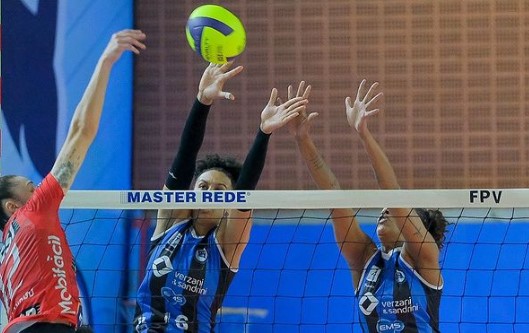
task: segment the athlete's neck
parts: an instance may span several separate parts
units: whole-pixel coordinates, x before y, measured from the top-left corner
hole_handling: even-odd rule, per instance
[[[202,221],[194,220],[193,223],[193,228],[197,236],[205,236],[210,230],[216,226],[216,223],[210,223]]]
[[[402,247],[404,244],[404,242],[400,241],[398,241],[398,242],[390,244],[382,244],[381,248],[384,253],[388,253],[395,249],[396,248]]]

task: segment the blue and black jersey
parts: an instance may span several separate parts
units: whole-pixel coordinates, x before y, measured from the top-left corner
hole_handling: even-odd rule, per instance
[[[136,331],[141,333],[184,332],[208,333],[213,332],[216,315],[235,273],[229,267],[215,236],[216,228],[212,229],[208,234],[202,237],[196,235],[192,226],[192,220],[187,220],[175,225],[165,233],[152,241],[146,273],[138,291],[135,323]]]
[[[442,286],[438,287],[428,283],[401,257],[401,248],[397,248],[388,253],[384,253],[380,249],[368,260],[355,295],[358,297],[360,321],[363,331],[371,333],[389,332],[418,333],[439,333],[439,310]]]

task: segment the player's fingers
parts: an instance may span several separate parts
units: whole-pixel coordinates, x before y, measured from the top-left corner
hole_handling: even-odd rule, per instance
[[[283,122],[286,123],[295,118],[300,115],[299,114],[298,112],[288,113],[283,119]]]
[[[366,108],[371,104],[376,102],[383,94],[384,93],[380,92],[371,99],[366,103]]]
[[[300,105],[296,107],[291,109],[288,109],[286,113],[288,115],[292,113],[295,113],[300,114],[304,112],[306,108],[306,105]]]
[[[130,38],[128,41],[129,43],[133,45],[137,48],[144,49],[146,49],[146,47],[144,43],[143,43],[139,40],[134,38]]]
[[[136,54],[140,54],[140,52],[137,48],[130,44],[128,44],[124,46],[124,49],[129,50],[135,53]]]
[[[302,96],[302,91],[304,90],[305,82],[306,81],[301,81],[298,87],[298,89],[296,95],[297,97]]]
[[[222,79],[225,80],[231,79],[233,77],[237,75],[243,71],[243,66],[237,66],[237,67],[223,74],[222,75]]]
[[[287,98],[290,99],[293,97],[293,89],[292,85],[289,85],[287,89]]]
[[[380,109],[373,109],[375,110],[371,110],[367,112],[366,112],[365,116],[368,117],[370,117],[376,115],[378,112],[379,114]]]
[[[221,65],[220,64],[220,69],[224,72],[225,72],[232,66],[233,62],[234,61],[230,61],[225,63]]]
[[[345,102],[345,104],[346,108],[352,108],[352,106],[351,97],[346,97]]]
[[[370,96],[374,90],[379,84],[380,83],[377,82],[373,83],[370,87],[368,91],[364,97],[363,101],[369,100],[370,98]]]
[[[306,107],[306,105],[308,102],[308,100],[301,98],[303,97],[298,97],[287,101],[285,104],[285,108],[286,106],[287,110],[293,110],[301,106]],[[292,101],[296,101],[293,103],[288,103]]]
[[[308,85],[305,90],[302,96],[303,98],[308,99],[309,96],[311,91],[311,85]]]
[[[319,116],[319,113],[315,112],[313,112],[309,114],[307,118],[307,121],[311,122],[309,121],[311,121],[318,116]]]
[[[218,96],[229,100],[233,100],[235,99],[234,95],[228,92],[220,92]]]
[[[273,88],[271,92],[271,94],[268,104],[269,106],[273,106],[278,97],[277,96],[278,93],[276,88]]]
[[[290,99],[284,103],[284,106],[287,108],[289,108],[296,104],[301,103],[306,104],[307,100],[300,96],[301,97],[295,97],[291,99]]]
[[[360,99],[359,95],[360,97],[361,92],[363,89],[366,82],[366,81],[367,80],[363,79],[360,84],[357,92],[356,100],[360,101]]]

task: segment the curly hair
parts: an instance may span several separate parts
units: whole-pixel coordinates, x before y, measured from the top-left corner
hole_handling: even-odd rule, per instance
[[[231,180],[234,187],[239,177],[242,166],[234,157],[228,156],[222,157],[217,154],[211,154],[206,156],[202,159],[197,161],[195,172],[194,175],[196,179],[199,176],[203,173],[209,170],[217,170],[225,173]]]
[[[440,250],[442,249],[446,237],[447,227],[450,224],[443,215],[441,211],[437,209],[429,209],[417,208],[415,210],[430,234],[432,235],[437,244]]]
[[[12,175],[8,175],[0,177],[0,203],[5,199],[9,199],[14,197],[13,189],[15,185],[12,180],[18,176]],[[3,205],[0,208],[0,230],[3,230],[5,225],[9,221],[9,217],[4,210]]]

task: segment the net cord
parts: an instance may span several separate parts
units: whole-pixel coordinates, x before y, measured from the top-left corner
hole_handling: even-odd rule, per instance
[[[214,191],[75,191],[69,191],[60,208],[68,209],[74,208],[87,209],[203,209],[207,208],[244,209],[274,209],[349,208],[411,207],[436,208],[514,208],[529,207],[529,189],[451,189],[449,190],[296,190]]]

